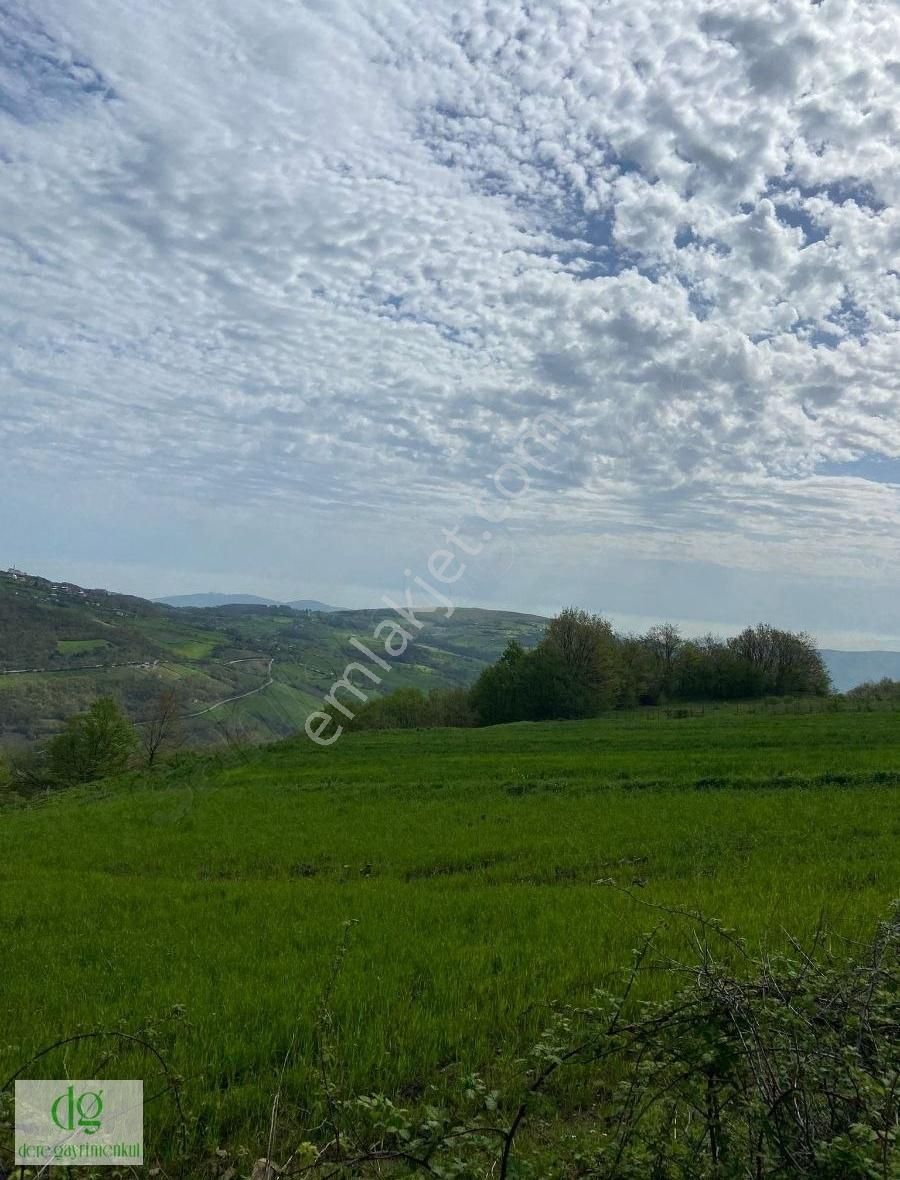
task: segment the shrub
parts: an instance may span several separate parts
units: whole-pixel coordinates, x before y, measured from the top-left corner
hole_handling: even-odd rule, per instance
[[[655,935],[646,936],[619,995],[600,989],[587,1004],[561,1007],[531,1053],[520,1093],[505,1095],[492,1090],[477,1076],[464,1077],[458,1097],[446,1104],[404,1108],[380,1093],[343,1101],[329,1072],[338,1065],[326,1001],[320,1014],[318,1040],[329,1114],[317,1131],[329,1144],[324,1150],[304,1140],[304,1167],[284,1174],[334,1178],[407,1176],[415,1173],[460,1180],[529,1178],[533,1180],[747,1180],[890,1180],[900,1174],[900,1145],[897,1140],[900,1039],[896,1036],[900,973],[900,917],[896,908],[868,942],[845,947],[846,959],[833,958],[822,932],[809,950],[795,942],[792,956],[753,958],[746,943],[721,924],[689,910],[650,904],[651,908],[696,924],[701,959],[692,965],[652,960]],[[685,981],[673,998],[638,1005],[629,994],[645,969],[668,971]],[[568,1119],[558,1104],[566,1073],[579,1077],[586,1096],[575,1119]],[[253,1177],[283,1174],[261,1158]],[[522,1133],[530,1123],[538,1133]]]
[[[845,695],[852,700],[871,701],[889,701],[900,699],[900,681],[886,677],[877,682],[866,682],[849,690]]]
[[[125,770],[137,742],[132,725],[121,712],[113,699],[106,696],[95,702],[87,713],[69,719],[64,730],[49,743],[47,761],[49,778],[54,785],[67,786],[94,781]]]

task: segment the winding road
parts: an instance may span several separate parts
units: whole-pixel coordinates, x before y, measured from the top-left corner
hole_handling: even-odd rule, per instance
[[[260,693],[273,684],[272,670],[275,660],[273,656],[268,662],[266,674],[267,678],[264,684],[247,692],[230,697],[217,702],[197,712],[185,715],[185,719],[191,719],[205,715],[224,705],[251,697]],[[232,663],[241,662],[252,662],[249,660],[231,661]]]
[[[118,668],[135,667],[151,670],[159,667],[159,660],[109,664],[83,665],[67,668],[0,669],[0,675],[50,674],[55,673],[92,671],[99,670],[110,670]],[[275,657],[268,659],[265,682],[252,690],[223,699],[197,712],[183,715],[185,720],[203,716],[227,704],[249,698],[262,692],[274,683],[272,673]],[[264,661],[265,656],[228,661],[229,664]]]

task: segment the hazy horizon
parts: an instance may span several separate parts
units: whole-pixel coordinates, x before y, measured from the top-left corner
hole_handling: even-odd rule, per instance
[[[718,619],[701,619],[669,613],[638,615],[595,607],[575,600],[563,600],[551,605],[534,607],[452,598],[453,606],[506,611],[549,618],[566,606],[577,605],[605,614],[621,632],[641,633],[656,624],[667,622],[676,624],[685,636],[695,638],[711,633],[723,635],[735,634],[744,627],[762,621],[783,626],[789,625],[785,620],[776,616],[747,617],[737,622]],[[281,596],[262,593],[257,589],[243,587],[219,588],[195,586],[191,589],[151,594],[133,586],[102,582],[82,581],[48,566],[43,569],[27,569],[23,571],[55,581],[68,581],[91,588],[101,588],[120,593],[131,594],[153,601],[180,595],[209,594],[234,595],[254,595],[284,604],[305,599],[324,602],[343,610],[377,610],[383,608],[382,598],[384,593],[400,592],[398,587],[390,588],[369,599],[355,602],[334,601],[330,598],[303,590]],[[900,635],[889,641],[865,632],[824,632],[794,624],[796,629],[810,631],[821,647],[837,650],[856,651],[900,651]],[[433,601],[413,595],[413,600],[418,607],[434,606]]]

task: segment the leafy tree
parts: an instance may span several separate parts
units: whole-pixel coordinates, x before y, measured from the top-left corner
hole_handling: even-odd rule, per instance
[[[714,695],[711,691],[707,646],[712,637],[701,639],[685,641],[680,648],[675,665],[674,674],[674,695],[679,699],[698,700],[711,699]]]
[[[622,668],[618,703],[620,707],[629,708],[641,705],[657,705],[663,696],[663,680],[655,657],[644,637],[627,636],[620,641]]]
[[[471,727],[477,723],[477,718],[469,702],[469,692],[465,688],[433,689],[427,697],[427,710],[428,724],[432,726]]]
[[[746,629],[729,642],[730,649],[744,661],[754,685],[759,685],[760,694],[789,695],[808,694],[827,695],[831,687],[829,674],[813,639],[805,633],[794,633],[761,624],[755,627]]]
[[[617,704],[622,678],[622,659],[619,641],[610,623],[601,616],[570,606],[551,621],[539,646],[556,652],[563,661],[578,703],[578,716],[591,716]]]
[[[516,707],[520,719],[533,721],[577,718],[580,714],[580,695],[570,676],[566,663],[558,652],[546,645],[541,645],[526,654],[518,666],[518,678]]]
[[[672,624],[667,623],[649,628],[644,638],[644,645],[652,661],[657,699],[668,699],[672,696],[675,682],[676,660],[683,641],[678,628]]]
[[[497,663],[483,670],[470,693],[469,702],[483,724],[490,725],[523,719],[521,713],[520,681],[525,652],[521,644],[511,639]]]
[[[105,697],[96,701],[87,713],[69,719],[64,730],[50,742],[48,750],[48,766],[50,779],[58,785],[67,786],[93,781],[120,772],[126,768],[136,744],[134,729],[112,698]]]
[[[517,641],[510,641],[497,664],[484,670],[470,693],[469,702],[483,725],[523,720],[571,719],[594,714],[598,697],[595,682],[591,679],[590,666],[581,669],[576,662],[580,655],[579,636],[571,632],[562,634],[562,643],[542,641],[535,649],[526,652]],[[565,644],[569,639],[573,642],[567,659]],[[593,642],[588,635],[588,646]]]
[[[683,641],[674,662],[672,700],[721,700],[738,699],[763,695],[762,682],[755,683],[750,667],[721,639],[711,634],[695,640]]]
[[[369,701],[356,715],[348,727],[354,729],[398,729],[440,727],[468,727],[477,724],[477,718],[469,702],[469,694],[464,688],[432,690],[427,696],[420,690],[413,688],[403,688],[385,696]]]

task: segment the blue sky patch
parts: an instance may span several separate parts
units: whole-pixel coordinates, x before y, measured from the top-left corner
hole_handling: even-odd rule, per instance
[[[843,462],[826,462],[817,467],[817,473],[822,475],[855,477],[879,483],[900,485],[900,457],[894,458],[878,455],[866,455],[854,460]]]

